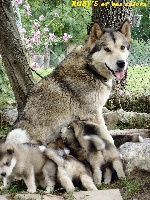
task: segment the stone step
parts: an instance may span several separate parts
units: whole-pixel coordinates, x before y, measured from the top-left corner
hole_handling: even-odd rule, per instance
[[[119,189],[108,189],[110,190],[106,190],[90,191],[84,191],[74,192],[71,199],[71,197],[69,197],[69,199],[72,200],[123,200],[120,193]],[[28,194],[18,194],[13,198],[12,199],[11,195],[0,195],[0,200],[30,200],[28,199],[37,200],[63,200],[68,199],[66,198],[64,199],[63,197],[49,194],[45,195],[35,194],[30,194],[26,193]]]

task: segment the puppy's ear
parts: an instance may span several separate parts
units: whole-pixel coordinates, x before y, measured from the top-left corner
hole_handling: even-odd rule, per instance
[[[130,21],[127,19],[126,19],[118,30],[119,31],[128,39],[129,42],[131,39],[131,34],[130,25]]]
[[[12,146],[8,146],[10,147],[7,147],[7,153],[10,155],[14,153],[14,148]]]
[[[100,24],[99,26],[98,22],[94,22],[93,26],[92,26],[90,35],[88,41],[89,45],[93,44],[96,40],[100,39],[101,37],[104,33],[105,32],[101,26],[100,28]]]

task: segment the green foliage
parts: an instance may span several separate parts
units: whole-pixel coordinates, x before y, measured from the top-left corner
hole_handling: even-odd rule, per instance
[[[0,190],[0,194],[16,194],[24,190],[24,191],[28,190],[26,188],[26,186],[23,180],[19,180],[21,181],[15,181],[11,184],[9,185],[5,188]]]
[[[49,28],[53,32],[57,34],[55,35],[60,34],[67,33],[73,36],[71,42],[76,43],[82,43],[85,38],[87,34],[87,24],[90,23],[91,19],[91,8],[77,7],[72,7],[72,1],[65,0],[63,1],[59,1],[39,0],[41,1],[28,0],[31,6],[31,8],[33,15],[32,17],[35,19],[39,19],[38,18],[41,14],[45,15],[47,19],[46,23],[48,24],[53,18],[55,14],[56,13],[60,14],[58,18],[56,18],[55,22],[51,24]],[[23,19],[27,21],[22,23],[24,24],[28,24],[30,22],[26,19]]]
[[[9,80],[5,72],[4,66],[3,66],[1,58],[0,59],[0,109],[4,108],[8,103],[10,103],[14,102],[14,96],[10,85]]]
[[[149,56],[150,48],[150,41],[144,42],[146,41],[138,40],[140,41],[136,40],[133,40],[132,42],[132,46],[129,58],[129,64],[130,66],[143,65],[150,65],[150,60]]]
[[[150,15],[149,17],[150,7],[150,1],[148,0],[144,0],[146,1],[142,1],[146,3],[146,7],[142,6],[133,7],[133,14],[137,14],[142,15],[141,22],[140,21],[140,26],[138,27],[133,27],[132,30],[132,38],[136,40],[138,39],[142,39],[147,42],[150,37],[150,29],[147,27],[149,27]],[[136,2],[142,2],[141,0],[137,0]]]
[[[142,94],[147,95],[150,93],[150,86],[149,82],[150,78],[150,69],[149,71],[150,66],[137,66],[133,67],[129,67],[128,69],[127,84],[127,90],[132,94],[130,95],[138,97],[144,95]]]

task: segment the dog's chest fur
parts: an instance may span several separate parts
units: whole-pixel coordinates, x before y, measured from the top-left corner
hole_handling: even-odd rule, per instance
[[[53,140],[59,137],[61,128],[70,124],[76,117],[80,117],[82,119],[92,118],[96,118],[100,111],[100,113],[108,98],[111,90],[112,82],[111,80],[105,81],[101,78],[97,77],[89,71],[87,69],[88,64],[88,60],[85,55],[86,54],[83,50],[78,56],[78,52],[74,51],[64,60],[56,70],[54,70],[53,74],[45,78],[40,82],[32,89],[31,94],[28,98],[24,109],[19,115],[18,121],[16,121],[15,128],[19,127],[20,128],[25,129],[29,133],[31,138],[41,141],[43,144],[48,143]],[[103,62],[100,67],[103,67]]]

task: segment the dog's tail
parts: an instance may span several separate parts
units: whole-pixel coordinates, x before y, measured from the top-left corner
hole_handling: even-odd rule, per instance
[[[102,139],[97,135],[87,135],[83,136],[84,139],[92,142],[94,145],[97,151],[98,150],[103,150],[105,147],[105,142],[102,140],[104,139]]]
[[[7,135],[5,143],[12,143],[16,144],[21,143],[29,143],[30,141],[30,139],[26,131],[27,130],[23,130],[20,128],[16,129],[15,129],[9,132]]]
[[[48,148],[42,145],[43,146],[39,146],[40,151],[45,154],[48,158],[54,161],[58,166],[62,166],[64,162],[64,161],[63,157],[58,154],[57,151],[49,147]]]

